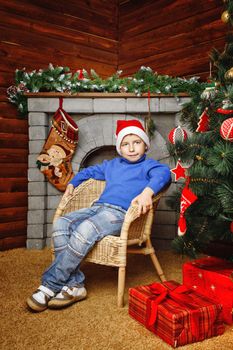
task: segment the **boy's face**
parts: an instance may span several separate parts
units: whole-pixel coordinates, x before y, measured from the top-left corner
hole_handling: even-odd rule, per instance
[[[126,159],[132,162],[135,162],[141,158],[144,154],[146,150],[146,146],[143,140],[138,136],[134,134],[129,134],[124,137],[121,143],[120,147],[121,155]]]

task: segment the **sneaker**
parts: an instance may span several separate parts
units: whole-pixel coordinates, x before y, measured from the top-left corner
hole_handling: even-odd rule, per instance
[[[59,293],[53,298],[48,302],[48,307],[54,309],[59,309],[70,305],[78,301],[85,299],[87,295],[87,291],[86,291],[85,287],[70,287],[64,286],[61,291],[60,293]]]
[[[48,308],[48,303],[51,298],[55,296],[55,293],[48,288],[42,285],[41,285],[36,292],[32,294],[32,296],[27,299],[27,305],[33,310],[39,312],[43,311]]]

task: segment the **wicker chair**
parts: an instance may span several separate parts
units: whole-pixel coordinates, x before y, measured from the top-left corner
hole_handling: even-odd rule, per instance
[[[94,246],[85,259],[85,261],[91,262],[99,264],[118,267],[118,306],[123,308],[124,299],[126,260],[127,253],[138,253],[150,256],[161,281],[165,281],[165,277],[150,240],[151,229],[154,213],[159,201],[166,189],[153,197],[153,209],[150,209],[146,214],[139,216],[137,210],[137,206],[131,206],[126,213],[120,236],[118,237],[109,235],[105,237]],[[63,197],[57,209],[54,217],[54,221],[58,219],[61,216],[73,211],[90,206],[101,194],[105,186],[105,181],[90,179],[84,182],[75,189],[72,195],[67,198]],[[129,246],[134,246],[137,245],[134,249]],[[143,246],[140,245],[144,242]]]

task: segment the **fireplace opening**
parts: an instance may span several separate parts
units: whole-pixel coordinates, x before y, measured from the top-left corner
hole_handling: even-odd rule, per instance
[[[104,160],[109,160],[114,158],[115,157],[119,156],[116,150],[116,147],[112,145],[106,146],[106,145],[94,149],[87,153],[82,160],[81,164],[80,165],[80,170],[82,170],[82,169],[92,165],[99,164]]]

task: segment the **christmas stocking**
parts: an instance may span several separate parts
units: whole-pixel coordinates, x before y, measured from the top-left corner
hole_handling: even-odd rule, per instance
[[[180,216],[178,222],[178,236],[183,236],[186,232],[187,229],[186,220],[184,216],[184,214],[188,207],[198,199],[198,198],[188,187],[188,185],[186,185],[183,190],[181,195],[180,210]]]
[[[63,110],[62,105],[62,98],[59,101],[59,107],[52,119],[52,126],[47,139],[40,154],[37,159],[37,165],[41,172],[45,175],[49,182],[53,184],[57,189],[61,191],[65,191],[67,184],[72,178],[74,174],[72,170],[71,161],[73,155],[75,151],[78,140],[78,127],[71,117]]]

